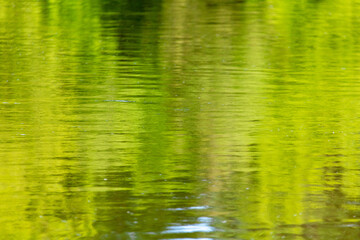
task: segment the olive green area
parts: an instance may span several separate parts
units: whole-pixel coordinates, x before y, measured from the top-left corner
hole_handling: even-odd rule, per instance
[[[43,239],[236,239],[252,240],[289,239],[302,240],[359,239],[360,228],[360,2],[356,0],[130,0],[0,0],[0,235],[2,239],[28,240]]]

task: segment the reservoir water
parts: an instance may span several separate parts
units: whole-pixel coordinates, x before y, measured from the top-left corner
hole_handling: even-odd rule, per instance
[[[360,14],[360,2],[356,0],[306,0],[296,1],[274,0],[141,0],[0,0],[0,235],[2,239],[27,240],[44,239],[197,239],[201,240],[230,239],[256,240],[287,239],[301,240],[358,239],[360,234]]]

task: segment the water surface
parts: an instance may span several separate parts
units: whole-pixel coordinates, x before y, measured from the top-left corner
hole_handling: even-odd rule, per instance
[[[53,0],[0,1],[0,235],[5,239],[199,239],[205,240],[226,239],[287,239],[306,240],[335,239],[354,240],[360,235],[360,97],[360,17],[360,3],[355,0],[315,0],[293,1],[271,0],[262,1],[208,0],[131,1],[127,0]]]

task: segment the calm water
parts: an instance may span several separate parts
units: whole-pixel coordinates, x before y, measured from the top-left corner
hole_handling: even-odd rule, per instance
[[[249,240],[292,239],[301,240],[358,239],[360,234],[360,14],[360,2],[356,0],[311,0],[295,1],[273,0],[196,0],[76,0],[0,0],[0,235],[2,239],[28,240],[37,239],[240,239]]]

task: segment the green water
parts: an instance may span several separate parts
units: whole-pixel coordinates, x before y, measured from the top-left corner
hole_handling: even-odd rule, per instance
[[[0,0],[0,238],[20,240],[41,239],[230,239],[259,240],[282,239],[310,240],[357,239],[360,233],[360,15],[360,2],[356,0],[306,0],[296,1],[274,0],[162,0]]]

